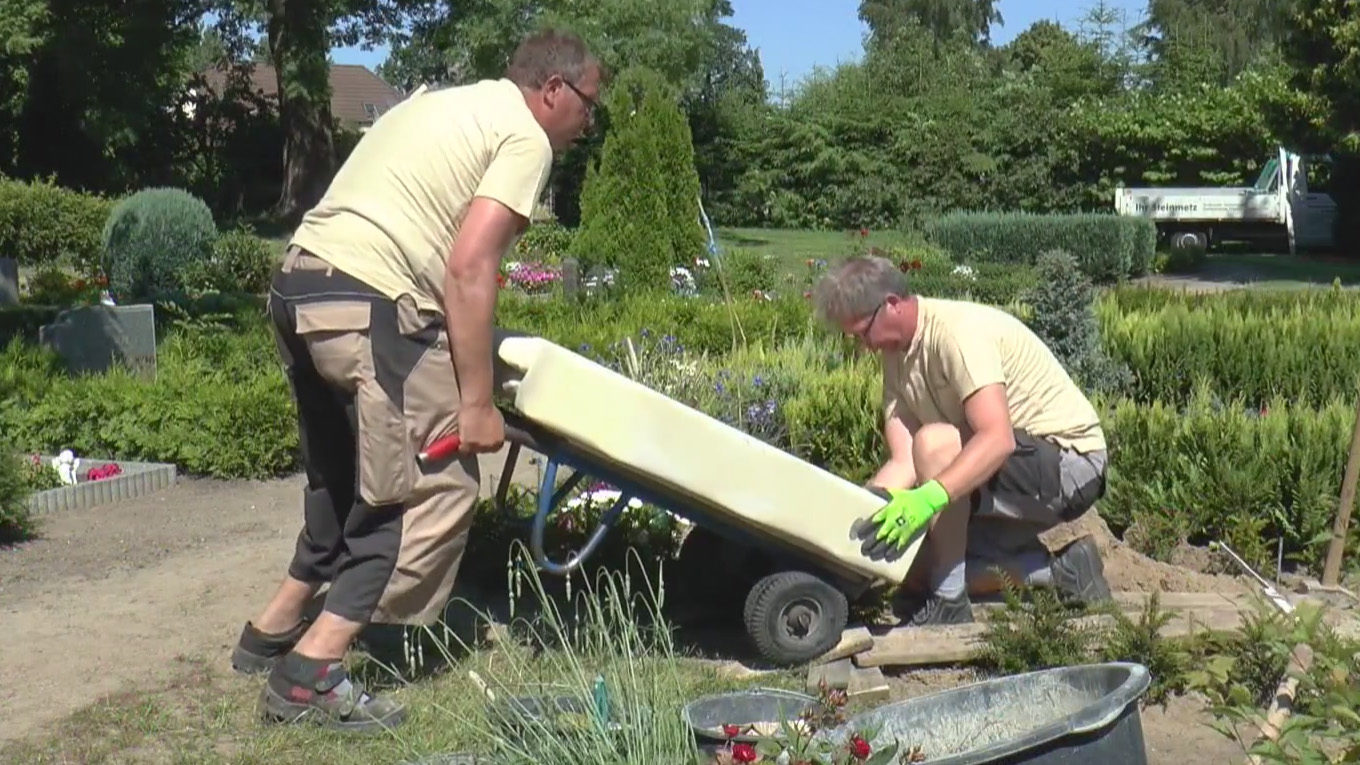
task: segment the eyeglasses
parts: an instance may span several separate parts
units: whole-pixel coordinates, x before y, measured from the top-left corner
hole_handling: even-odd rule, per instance
[[[587,107],[588,117],[591,123],[595,122],[596,111],[598,107],[598,103],[583,92],[574,84],[564,78],[563,81],[566,86],[575,92]]]
[[[864,325],[863,329],[856,333],[859,338],[867,342],[867,337],[871,330],[881,310],[886,303],[880,303],[870,315],[868,322]]]

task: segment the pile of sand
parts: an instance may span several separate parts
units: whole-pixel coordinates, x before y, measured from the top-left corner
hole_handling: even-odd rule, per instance
[[[1242,593],[1253,589],[1242,577],[1204,572],[1210,562],[1208,551],[1190,548],[1178,552],[1177,559],[1182,565],[1157,561],[1136,551],[1115,536],[1094,508],[1078,519],[1048,531],[1040,537],[1050,551],[1057,551],[1078,538],[1088,535],[1094,537],[1103,559],[1106,578],[1114,591],[1147,592],[1152,591]]]

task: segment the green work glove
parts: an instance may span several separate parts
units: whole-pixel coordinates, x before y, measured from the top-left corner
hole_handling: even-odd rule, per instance
[[[936,515],[949,504],[950,499],[942,485],[933,479],[917,488],[909,490],[874,490],[887,499],[887,504],[870,518],[871,522],[879,526],[875,538],[887,546],[900,550],[908,545],[930,521]]]

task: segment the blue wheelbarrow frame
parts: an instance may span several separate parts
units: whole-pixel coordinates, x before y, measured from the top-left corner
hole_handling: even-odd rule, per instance
[[[838,643],[848,618],[848,604],[859,599],[878,582],[861,572],[821,558],[771,535],[751,533],[728,521],[693,498],[582,449],[513,411],[502,407],[508,451],[496,493],[497,507],[508,515],[511,511],[507,498],[517,460],[523,447],[543,455],[546,462],[538,487],[536,510],[530,525],[529,547],[536,565],[552,575],[565,576],[580,568],[598,549],[631,500],[636,499],[668,511],[735,544],[756,550],[768,557],[772,573],[752,587],[747,597],[744,616],[748,633],[764,657],[777,664],[794,665],[812,661]],[[544,545],[549,519],[588,475],[617,488],[621,494],[605,512],[583,545],[561,562],[550,559]],[[439,440],[419,456],[423,464],[435,463],[458,448],[456,435]],[[787,627],[816,633],[798,647],[770,633],[783,629],[781,620],[795,620],[802,626]],[[789,611],[783,601],[796,596],[816,606],[810,611]],[[565,466],[575,472],[558,486],[559,470]]]

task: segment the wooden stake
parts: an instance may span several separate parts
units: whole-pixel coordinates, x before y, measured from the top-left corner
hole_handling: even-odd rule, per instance
[[[1277,687],[1276,695],[1260,728],[1262,740],[1278,740],[1284,724],[1292,713],[1295,697],[1300,680],[1311,668],[1314,656],[1313,649],[1307,643],[1300,643],[1293,648],[1285,676]],[[1262,759],[1256,755],[1250,755],[1247,760],[1250,765],[1260,765]]]
[[[1338,585],[1342,558],[1344,551],[1349,522],[1356,495],[1357,479],[1360,475],[1360,404],[1357,404],[1356,420],[1341,489],[1338,508],[1333,529],[1333,535],[1328,548],[1321,581],[1323,585],[1334,586]]]

